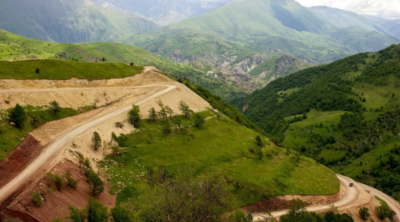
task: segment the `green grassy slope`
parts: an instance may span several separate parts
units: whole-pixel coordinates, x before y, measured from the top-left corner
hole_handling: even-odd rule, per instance
[[[193,120],[182,120],[188,128],[182,131],[175,130],[170,134],[166,134],[162,131],[164,124],[161,120],[154,123],[142,121],[140,130],[131,134],[122,136],[117,139],[121,148],[122,156],[114,155],[108,156],[101,164],[113,185],[113,191],[123,191],[118,197],[119,202],[128,202],[125,204],[132,204],[139,200],[141,191],[148,186],[149,177],[157,174],[161,168],[166,173],[167,177],[173,178],[183,168],[190,168],[198,176],[212,172],[218,172],[222,174],[234,185],[231,190],[239,199],[237,207],[257,202],[268,197],[283,194],[330,194],[338,191],[339,183],[332,171],[310,159],[301,157],[297,160],[295,152],[287,153],[285,149],[280,148],[264,138],[264,146],[261,150],[261,158],[248,150],[258,150],[254,138],[259,134],[225,117],[218,119],[213,112],[209,111],[201,114],[208,119],[201,129],[190,126]]]
[[[39,0],[35,1],[21,0],[17,2],[10,0],[5,0],[0,2],[0,28],[24,36],[42,40],[60,42],[88,42],[110,40],[119,37],[126,37],[135,34],[158,29],[157,25],[150,21],[129,13],[110,8],[106,8],[86,0],[63,0],[51,1]]]
[[[0,61],[0,78],[5,79],[53,79],[60,80],[74,78],[88,79],[90,80],[99,79],[122,78],[131,76],[143,72],[143,67],[139,66],[132,66],[120,63],[93,63],[70,61],[48,60],[28,60],[24,61],[12,62]]]
[[[204,86],[225,99],[230,99],[238,94],[242,96],[244,91],[233,85],[229,85],[222,81],[221,79],[217,80],[206,77],[204,72],[199,70],[194,69],[191,65],[181,65],[153,54],[143,49],[132,46],[114,43],[98,42],[100,43],[81,43],[77,44],[61,43],[54,43],[35,40],[23,37],[4,31],[0,30],[0,60],[20,60],[37,58],[38,59],[77,60],[83,62],[98,62],[105,58],[106,62],[119,63],[129,63],[133,62],[137,65],[142,66],[154,66],[164,72],[166,72],[176,78],[189,79],[192,83]]]
[[[246,98],[234,101],[239,109],[247,108],[244,113],[249,119],[254,121],[267,132],[281,139],[281,143],[285,146],[299,151],[324,163],[341,172],[382,189],[399,199],[400,189],[387,182],[388,178],[396,181],[400,179],[399,169],[396,163],[399,157],[395,149],[400,143],[400,96],[399,92],[400,82],[400,46],[394,45],[377,53],[368,53],[356,55],[327,65],[305,70],[288,77],[276,80],[262,90],[256,92]]]

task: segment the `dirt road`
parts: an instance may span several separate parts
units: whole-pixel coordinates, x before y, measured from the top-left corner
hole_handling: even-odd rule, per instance
[[[364,184],[361,184],[362,187],[368,192],[374,196],[376,196],[385,201],[393,211],[395,211],[396,214],[394,218],[398,220],[396,221],[400,221],[400,206],[399,202],[394,199],[388,195],[376,189],[371,187]]]
[[[329,205],[317,206],[311,206],[306,208],[307,211],[316,212],[321,212],[329,210],[332,208],[332,204],[339,210],[343,210],[351,208],[356,207],[369,203],[373,196],[377,196],[387,202],[390,208],[392,208],[396,213],[397,221],[400,221],[400,205],[397,201],[385,194],[373,188],[363,184],[358,183],[350,178],[340,175],[336,175],[345,189],[345,196],[338,201]],[[288,210],[282,210],[280,211],[271,212],[271,215],[276,218],[280,217],[288,212]],[[269,216],[267,215],[257,214],[253,216],[255,221],[260,221]],[[354,186],[352,188],[348,185],[353,182]]]
[[[14,178],[8,183],[0,189],[0,204],[4,201],[11,195],[18,190],[28,181],[31,179],[32,175],[35,175],[43,169],[52,159],[56,157],[63,147],[68,143],[75,137],[87,130],[109,119],[119,115],[127,111],[132,108],[132,104],[115,109],[111,112],[102,112],[99,114],[88,119],[85,123],[70,130],[59,137],[54,141],[27,167],[18,175]],[[161,87],[161,88],[166,88],[145,98],[135,102],[136,105],[140,105],[154,99],[175,89],[177,86],[173,84],[160,84],[158,85],[147,85],[145,86],[129,87],[132,88]],[[56,90],[61,90],[59,89],[53,89]]]

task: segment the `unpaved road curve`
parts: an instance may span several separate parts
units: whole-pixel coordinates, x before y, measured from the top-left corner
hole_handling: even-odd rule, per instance
[[[55,140],[30,164],[21,172],[8,183],[1,188],[0,189],[0,203],[4,202],[7,198],[19,189],[34,175],[38,172],[56,156],[61,150],[64,146],[74,138],[85,131],[93,127],[119,115],[126,112],[132,108],[132,104],[125,106],[121,107],[108,113],[104,113],[103,115],[93,118],[87,122],[71,130],[66,132]],[[128,88],[137,88],[156,87],[167,88],[142,99],[135,102],[136,105],[140,105],[160,96],[174,90],[177,86],[173,84],[161,84],[157,85],[151,85],[132,87]],[[25,92],[30,90],[24,90]]]
[[[368,199],[373,198],[366,192],[369,192],[373,196],[377,196],[384,200],[388,203],[389,207],[393,209],[397,215],[395,216],[400,222],[400,205],[397,201],[385,194],[373,188],[363,184],[355,182],[353,179],[340,175],[336,175],[345,189],[345,196],[340,200],[329,205],[315,206],[306,207],[306,211],[317,212],[326,211],[331,209],[332,204],[340,210],[343,210],[363,205],[369,202]],[[271,212],[271,215],[276,218],[280,217],[288,212],[288,210],[282,210],[280,211]],[[267,215],[254,214],[254,221],[260,221],[269,216]],[[349,187],[350,182],[354,184],[354,187]],[[368,197],[364,196],[368,194]]]
[[[395,211],[396,215],[397,216],[393,217],[397,219],[397,221],[400,221],[400,206],[399,202],[394,199],[388,195],[376,189],[371,187],[364,184],[361,184],[362,187],[371,194],[380,198],[385,201],[392,210]]]

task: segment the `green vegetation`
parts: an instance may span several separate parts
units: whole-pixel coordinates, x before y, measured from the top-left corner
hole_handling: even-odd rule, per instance
[[[48,79],[63,80],[73,78],[78,78],[92,80],[99,79],[122,78],[132,76],[142,72],[143,67],[138,66],[132,67],[125,64],[113,63],[98,63],[78,62],[54,60],[27,60],[29,61],[10,62],[0,61],[0,78],[5,79]],[[36,73],[35,69],[40,66],[40,73]]]
[[[183,174],[176,176],[172,181],[167,177],[160,181],[156,176],[152,182],[157,184],[156,185],[144,191],[139,202],[137,221],[165,221],[167,217],[171,221],[201,221],[208,222],[221,221],[221,215],[231,209],[232,201],[233,200],[225,181],[222,177],[217,175],[200,177],[194,180],[192,176]]]
[[[259,134],[241,125],[225,116],[219,116],[211,110],[200,114],[207,120],[201,128],[192,126],[194,116],[187,119],[182,116],[175,117],[169,134],[164,132],[163,125],[167,120],[163,121],[159,119],[153,122],[143,121],[139,130],[127,135],[122,135],[116,138],[120,148],[120,155],[111,155],[101,162],[100,166],[107,171],[108,180],[112,185],[111,192],[118,192],[118,203],[139,206],[145,198],[143,196],[147,189],[154,190],[159,183],[166,184],[170,181],[178,181],[183,168],[190,172],[188,181],[196,181],[200,178],[208,177],[212,171],[222,176],[224,185],[237,200],[232,208],[257,202],[268,197],[283,194],[331,194],[337,192],[339,184],[334,174],[328,169],[312,160],[299,156],[295,153],[287,154],[284,149],[278,147],[263,137],[264,146],[261,148],[255,144],[254,139]],[[250,150],[260,149],[262,159]]]
[[[100,135],[99,136],[98,132],[94,131],[96,132],[93,132],[92,140],[93,148],[95,151],[99,151],[97,150],[102,147],[101,146],[102,141]]]
[[[69,206],[70,214],[68,217],[70,219],[74,222],[107,222],[109,217],[108,210],[105,206],[102,205],[102,203],[95,199],[91,197],[89,197],[89,202],[87,207],[83,209],[76,208],[72,206]]]
[[[366,221],[370,216],[369,209],[365,207],[361,208],[360,208],[359,212],[359,216],[360,216],[362,220]]]
[[[35,193],[32,193],[31,201],[35,206],[40,207],[42,204],[42,199],[41,195],[37,192],[33,192]]]
[[[375,208],[375,211],[379,219],[384,220],[387,218],[391,221],[393,221],[393,217],[397,214],[391,209],[390,208],[386,202],[378,197],[374,197],[381,202],[381,206]]]
[[[126,208],[121,206],[116,206],[111,210],[111,214],[113,222],[133,222],[133,216],[132,216],[130,211]]]
[[[114,43],[108,43],[104,42],[96,43],[64,44],[65,43],[44,42],[22,37],[11,33],[0,30],[0,60],[46,59],[43,61],[23,61],[27,63],[21,63],[13,64],[0,62],[0,78],[18,78],[22,79],[27,78],[39,79],[43,78],[58,79],[64,79],[73,77],[91,79],[120,78],[134,75],[142,70],[142,66],[154,66],[176,78],[180,78],[189,80],[195,84],[199,84],[210,89],[215,93],[225,98],[231,99],[239,95],[244,95],[243,91],[234,85],[225,83],[221,80],[210,79],[209,77],[205,76],[206,70],[198,70],[190,64],[180,65],[169,60],[164,59],[145,50],[132,46]],[[65,62],[49,61],[47,59],[56,60],[65,60]],[[108,63],[100,63],[103,57]],[[45,66],[33,66],[33,64],[42,64]],[[67,72],[61,69],[61,67],[66,68]],[[21,70],[17,69],[23,64]],[[6,68],[1,66],[5,64]],[[124,63],[129,65],[119,64]],[[75,61],[84,62],[79,63]]]
[[[18,104],[10,111],[9,118],[10,123],[13,123],[16,127],[21,129],[24,127],[24,123],[26,119],[26,115],[24,109]]]
[[[38,107],[27,106],[23,108],[26,118],[22,124],[25,127],[22,129],[16,128],[9,124],[10,120],[8,119],[10,110],[1,112],[0,125],[1,126],[0,133],[0,160],[3,160],[23,139],[27,137],[28,133],[37,127],[47,122],[60,119],[79,114],[79,112],[84,111],[84,108],[79,111],[68,108],[61,108],[57,115],[53,115],[53,114],[46,106]]]
[[[141,119],[140,114],[140,110],[139,106],[135,105],[133,105],[133,107],[128,113],[128,122],[132,124],[134,127],[138,127],[137,126]]]
[[[320,215],[313,212],[308,212],[305,208],[305,203],[300,200],[296,200],[295,205],[291,206],[289,212],[284,215],[281,216],[279,221],[284,222],[295,222],[293,221],[300,222],[354,222],[354,220],[347,214],[340,214],[334,211],[330,211],[323,217]]]
[[[179,79],[178,81],[182,82],[183,83],[194,92],[197,94],[209,103],[213,108],[218,110],[230,118],[235,120],[237,122],[247,127],[263,134],[264,134],[263,130],[255,124],[248,119],[233,106],[230,104],[222,100],[221,97],[214,95],[208,90],[201,86],[197,86],[193,84],[186,80]],[[217,118],[219,118],[219,113],[217,113]]]
[[[294,149],[327,165],[339,172],[376,187],[398,199],[400,198],[400,190],[395,181],[400,182],[400,178],[398,161],[400,157],[398,149],[400,145],[399,135],[400,131],[400,96],[399,92],[400,82],[400,46],[395,45],[376,53],[359,54],[330,64],[305,70],[290,76],[275,81],[262,90],[258,91],[243,99],[234,100],[234,104],[240,109],[247,107],[244,114],[264,129],[267,133],[279,138],[281,144],[289,148]]]

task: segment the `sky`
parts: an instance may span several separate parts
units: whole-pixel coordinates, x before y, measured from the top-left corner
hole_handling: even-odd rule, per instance
[[[308,7],[313,6],[320,6],[322,5],[346,10],[355,12],[359,14],[364,14],[368,15],[377,16],[388,19],[400,19],[400,0],[296,0],[301,4]]]

